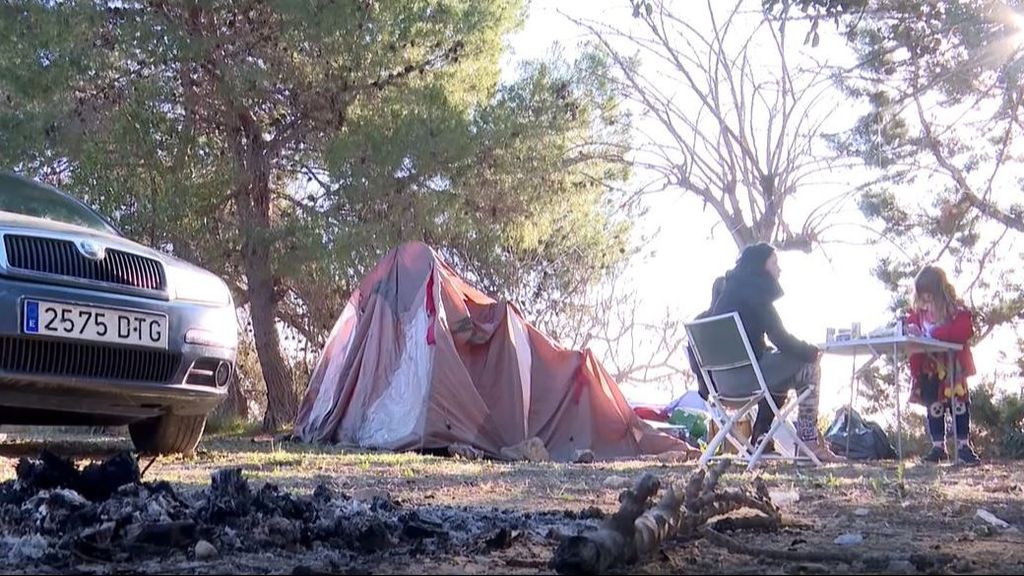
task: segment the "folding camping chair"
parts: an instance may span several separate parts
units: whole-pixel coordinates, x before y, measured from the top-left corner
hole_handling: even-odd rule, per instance
[[[731,313],[700,319],[684,324],[692,348],[708,390],[709,411],[719,429],[702,454],[699,465],[706,466],[724,442],[729,441],[738,451],[732,458],[748,462],[747,470],[752,470],[764,455],[764,450],[781,427],[785,426],[795,440],[794,457],[772,457],[799,460],[810,460],[816,465],[820,465],[820,461],[800,438],[792,424],[787,417],[812,390],[805,390],[779,408],[769,390],[738,313]],[[748,415],[763,399],[775,415],[775,423],[754,447],[746,438],[737,437],[735,424]],[[747,374],[750,382],[750,391],[741,395],[722,396],[714,382],[714,374],[725,372]]]

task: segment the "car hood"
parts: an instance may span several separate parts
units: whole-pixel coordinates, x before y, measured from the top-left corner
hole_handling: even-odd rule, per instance
[[[0,211],[0,233],[4,232],[37,234],[72,240],[90,239],[108,248],[113,248],[149,257],[176,266],[210,274],[210,272],[167,254],[153,249],[118,235],[110,233],[106,233],[93,229],[41,218]]]

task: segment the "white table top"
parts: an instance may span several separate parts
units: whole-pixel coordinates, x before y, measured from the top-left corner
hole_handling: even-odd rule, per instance
[[[891,353],[894,346],[907,353],[922,352],[943,352],[958,351],[962,349],[962,345],[957,343],[943,341],[921,336],[902,335],[902,336],[887,335],[879,337],[868,337],[818,344],[825,353],[844,355],[873,355]]]

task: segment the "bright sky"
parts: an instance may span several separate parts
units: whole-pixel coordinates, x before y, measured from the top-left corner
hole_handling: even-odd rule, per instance
[[[703,213],[699,201],[672,190],[647,198],[651,208],[644,220],[636,223],[638,236],[648,235],[649,259],[632,270],[632,279],[643,288],[641,305],[652,318],[669,308],[687,319],[707,308],[712,280],[732,266],[738,253],[733,241],[710,213]],[[823,342],[827,327],[849,327],[852,322],[860,322],[864,331],[887,324],[889,296],[870,272],[877,259],[874,249],[858,245],[836,243],[809,254],[787,252],[779,254],[785,295],[776,305],[789,331],[810,342]],[[525,28],[514,38],[505,65],[510,76],[517,60],[544,57],[558,43],[569,57],[586,34],[558,12],[624,27],[632,22],[629,0],[534,0]],[[850,360],[827,356],[823,364],[822,411],[830,417],[832,410],[849,401]],[[667,402],[667,390],[623,385],[624,392],[637,402]],[[824,35],[816,54],[841,53],[842,40]],[[981,371],[995,362],[995,349],[983,346],[975,352]],[[853,204],[840,217],[845,221],[863,220]],[[704,2],[685,2],[695,13],[704,9]],[[839,240],[857,240],[853,235]],[[802,41],[802,35],[790,40]]]

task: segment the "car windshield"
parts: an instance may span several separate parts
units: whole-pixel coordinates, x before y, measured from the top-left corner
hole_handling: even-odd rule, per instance
[[[58,222],[80,226],[107,233],[117,233],[105,220],[85,205],[70,197],[47,187],[14,177],[0,175],[0,211],[46,219]]]

